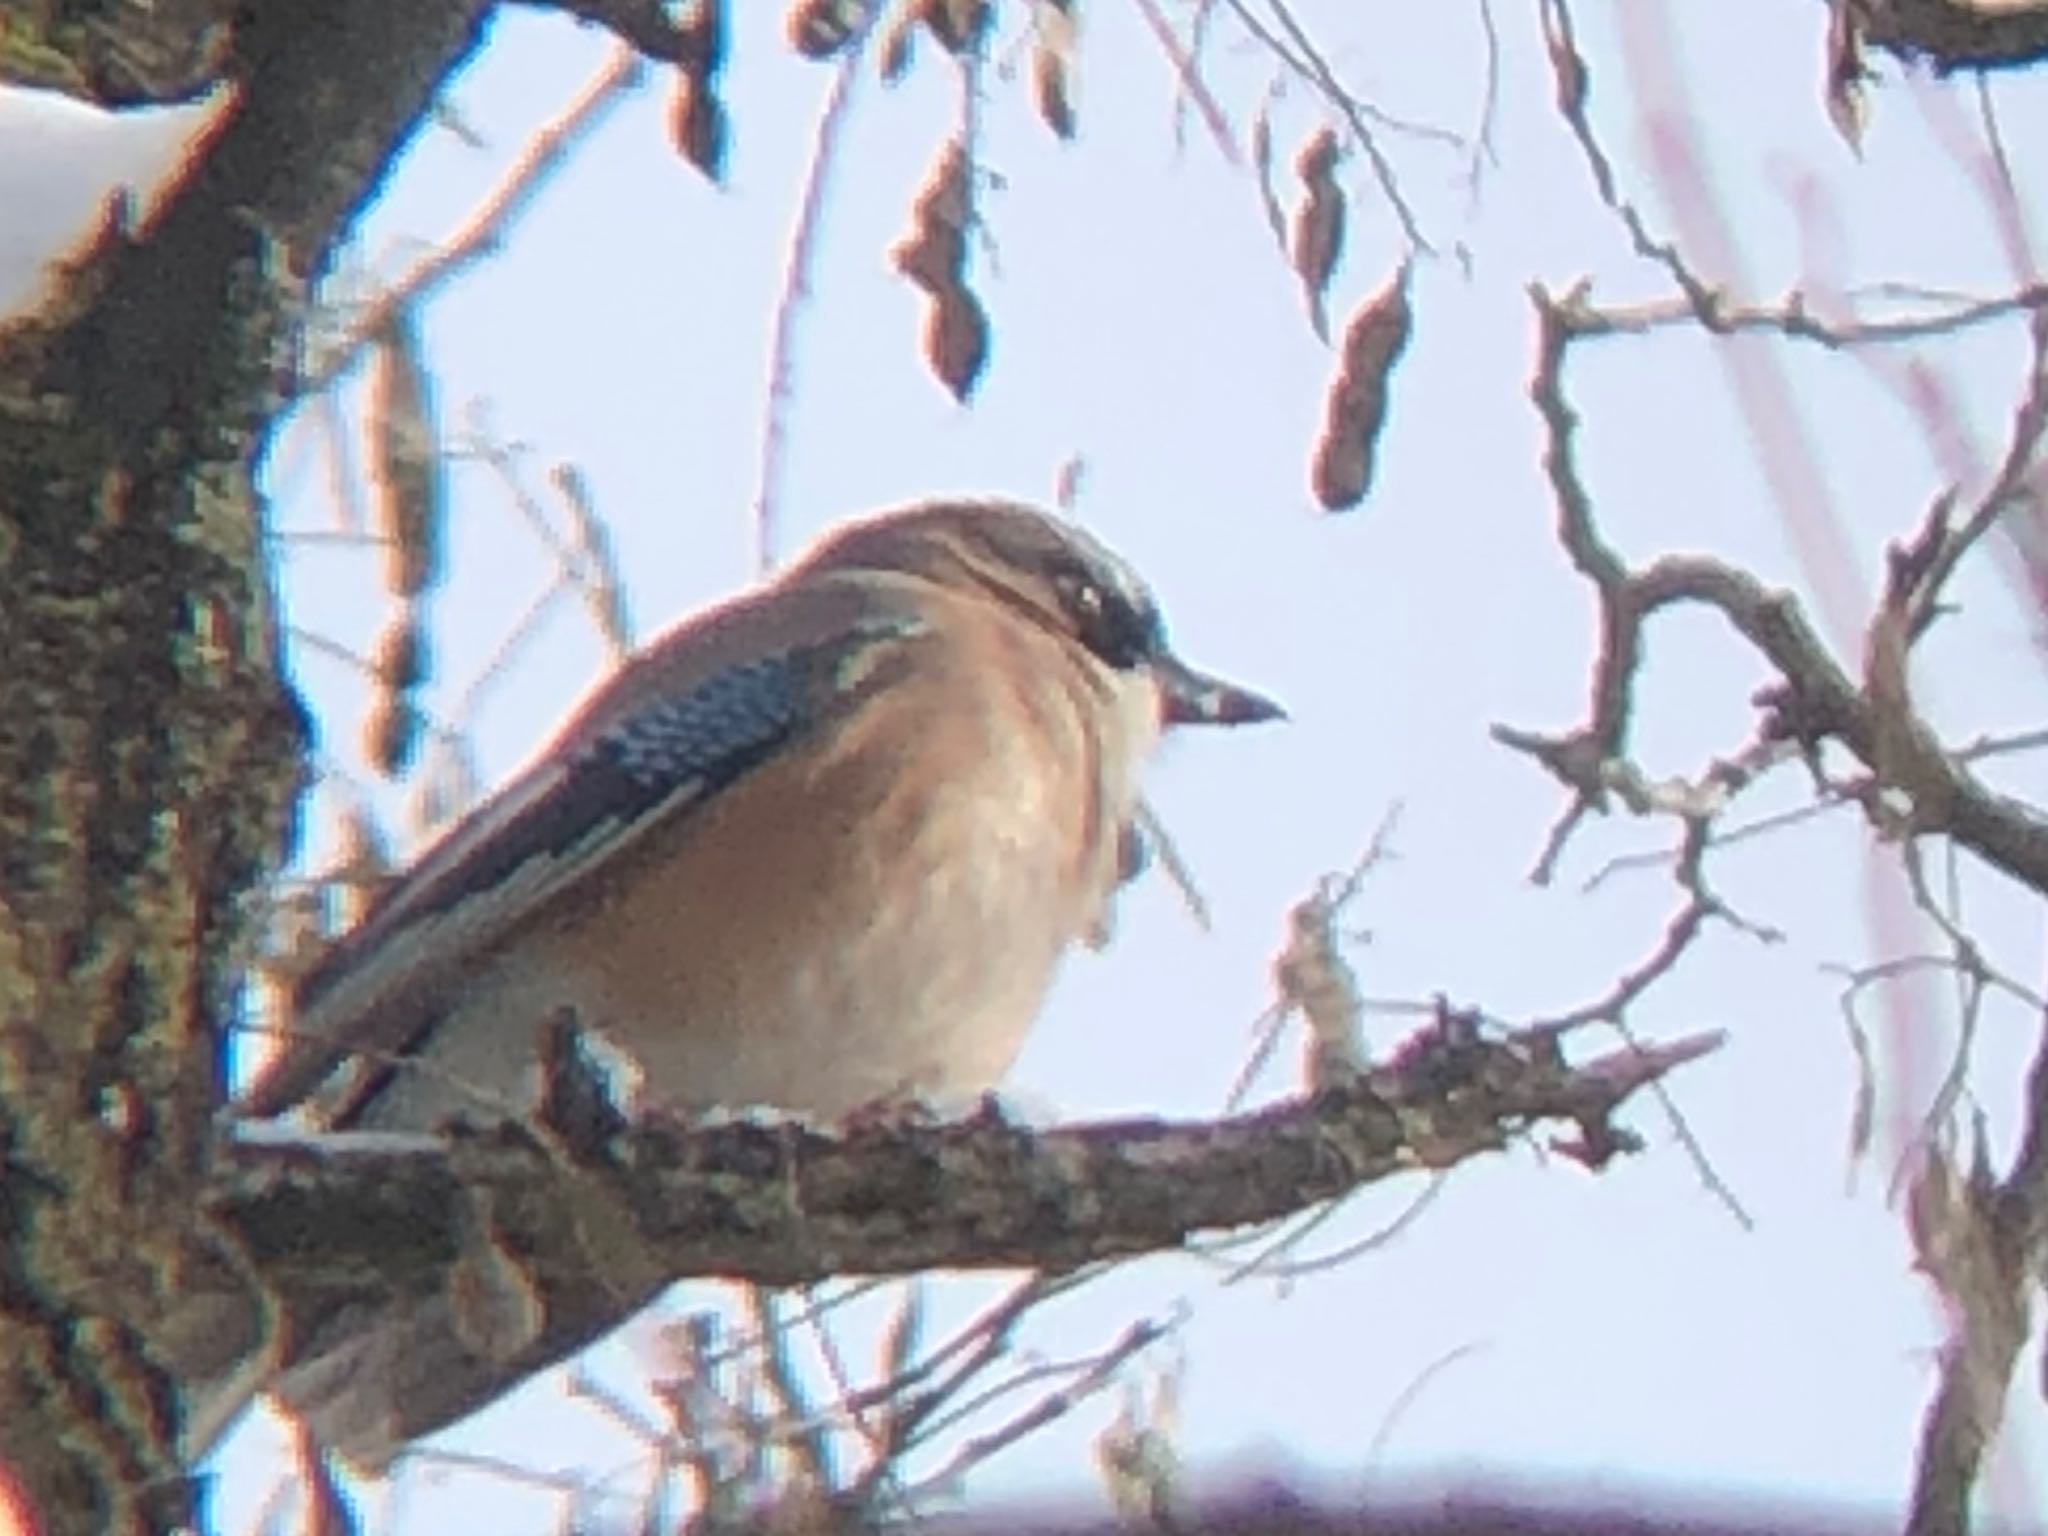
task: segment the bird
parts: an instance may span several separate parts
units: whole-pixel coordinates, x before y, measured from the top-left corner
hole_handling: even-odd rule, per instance
[[[686,1114],[762,1107],[836,1123],[880,1104],[957,1103],[993,1090],[1007,1074],[1069,948],[1100,943],[1128,864],[1142,768],[1169,729],[1274,721],[1285,711],[1265,695],[1196,670],[1175,654],[1154,596],[1132,567],[1078,524],[1016,500],[939,498],[886,510],[834,526],[774,579],[680,622],[612,673],[524,769],[429,848],[296,984],[285,1040],[238,1097],[239,1118],[289,1117],[318,1130],[432,1131],[458,1119],[497,1119],[529,1109],[540,1091],[541,1033],[565,1013],[610,1056],[638,1106]],[[427,1370],[392,1336],[354,1341],[273,1384],[325,1445],[374,1470],[417,1434],[477,1405],[455,1371]],[[409,1360],[405,1390],[373,1378]]]

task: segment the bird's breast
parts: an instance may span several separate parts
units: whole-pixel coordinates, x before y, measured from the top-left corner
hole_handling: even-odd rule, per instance
[[[830,1118],[888,1097],[962,1098],[990,1089],[1004,1077],[1041,1005],[1063,950],[1097,923],[1115,873],[1115,838],[1130,796],[1083,715],[1061,696],[1021,703],[992,695],[965,711],[952,691],[928,709],[902,697],[888,716],[836,732],[832,752],[795,750],[755,771],[742,793],[724,794],[652,843],[613,901],[599,903],[561,943],[604,960],[587,1015],[637,1062],[652,1096],[683,1108],[768,1104]],[[584,942],[601,922],[603,944]]]

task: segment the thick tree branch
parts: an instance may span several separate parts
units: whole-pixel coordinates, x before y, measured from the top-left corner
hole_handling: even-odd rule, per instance
[[[515,1124],[433,1138],[329,1137],[310,1142],[240,1142],[226,1149],[205,1207],[242,1245],[291,1326],[285,1366],[420,1306],[477,1314],[479,1292],[518,1296],[531,1325],[480,1350],[437,1362],[424,1389],[399,1405],[407,1438],[428,1432],[596,1337],[677,1278],[713,1275],[787,1286],[842,1275],[975,1268],[1071,1269],[1091,1262],[1178,1247],[1193,1234],[1274,1220],[1400,1172],[1441,1168],[1505,1147],[1543,1120],[1576,1125],[1575,1145],[1612,1151],[1633,1143],[1607,1121],[1633,1091],[1719,1046],[1711,1033],[1567,1065],[1547,1029],[1483,1039],[1473,1018],[1447,1013],[1353,1087],[1218,1122],[1133,1121],[1035,1131],[989,1110],[957,1124],[869,1126],[838,1139],[794,1124],[735,1123],[693,1129],[658,1121],[585,1133]]]

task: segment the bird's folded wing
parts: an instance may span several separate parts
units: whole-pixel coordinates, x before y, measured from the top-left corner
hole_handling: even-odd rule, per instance
[[[358,1060],[371,1075],[395,1057],[420,1050],[447,998],[476,963],[522,924],[541,917],[659,826],[701,805],[854,699],[889,683],[926,625],[917,615],[914,592],[871,576],[858,582],[824,582],[743,599],[692,621],[643,653],[602,686],[539,759],[432,847],[303,980],[297,989],[289,1039],[239,1098],[238,1114],[273,1116],[304,1100],[345,1061]],[[351,1110],[327,1104],[321,1118],[332,1127],[346,1123]],[[349,1096],[358,1105],[370,1089],[367,1082]]]

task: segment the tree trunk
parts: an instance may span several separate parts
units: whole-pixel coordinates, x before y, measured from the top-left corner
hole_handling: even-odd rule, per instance
[[[286,394],[294,306],[443,77],[479,40],[481,0],[276,0],[262,7],[0,0],[0,71],[110,99],[170,99],[223,76],[239,91],[163,218],[139,234],[111,222],[93,253],[65,274],[50,305],[0,333],[0,1473],[43,1530],[118,1533],[166,1530],[190,1513],[177,1444],[182,1388],[257,1352],[271,1327],[233,1246],[197,1219],[237,975],[254,928],[251,896],[287,850],[307,728],[280,674],[271,564],[253,471]]]

